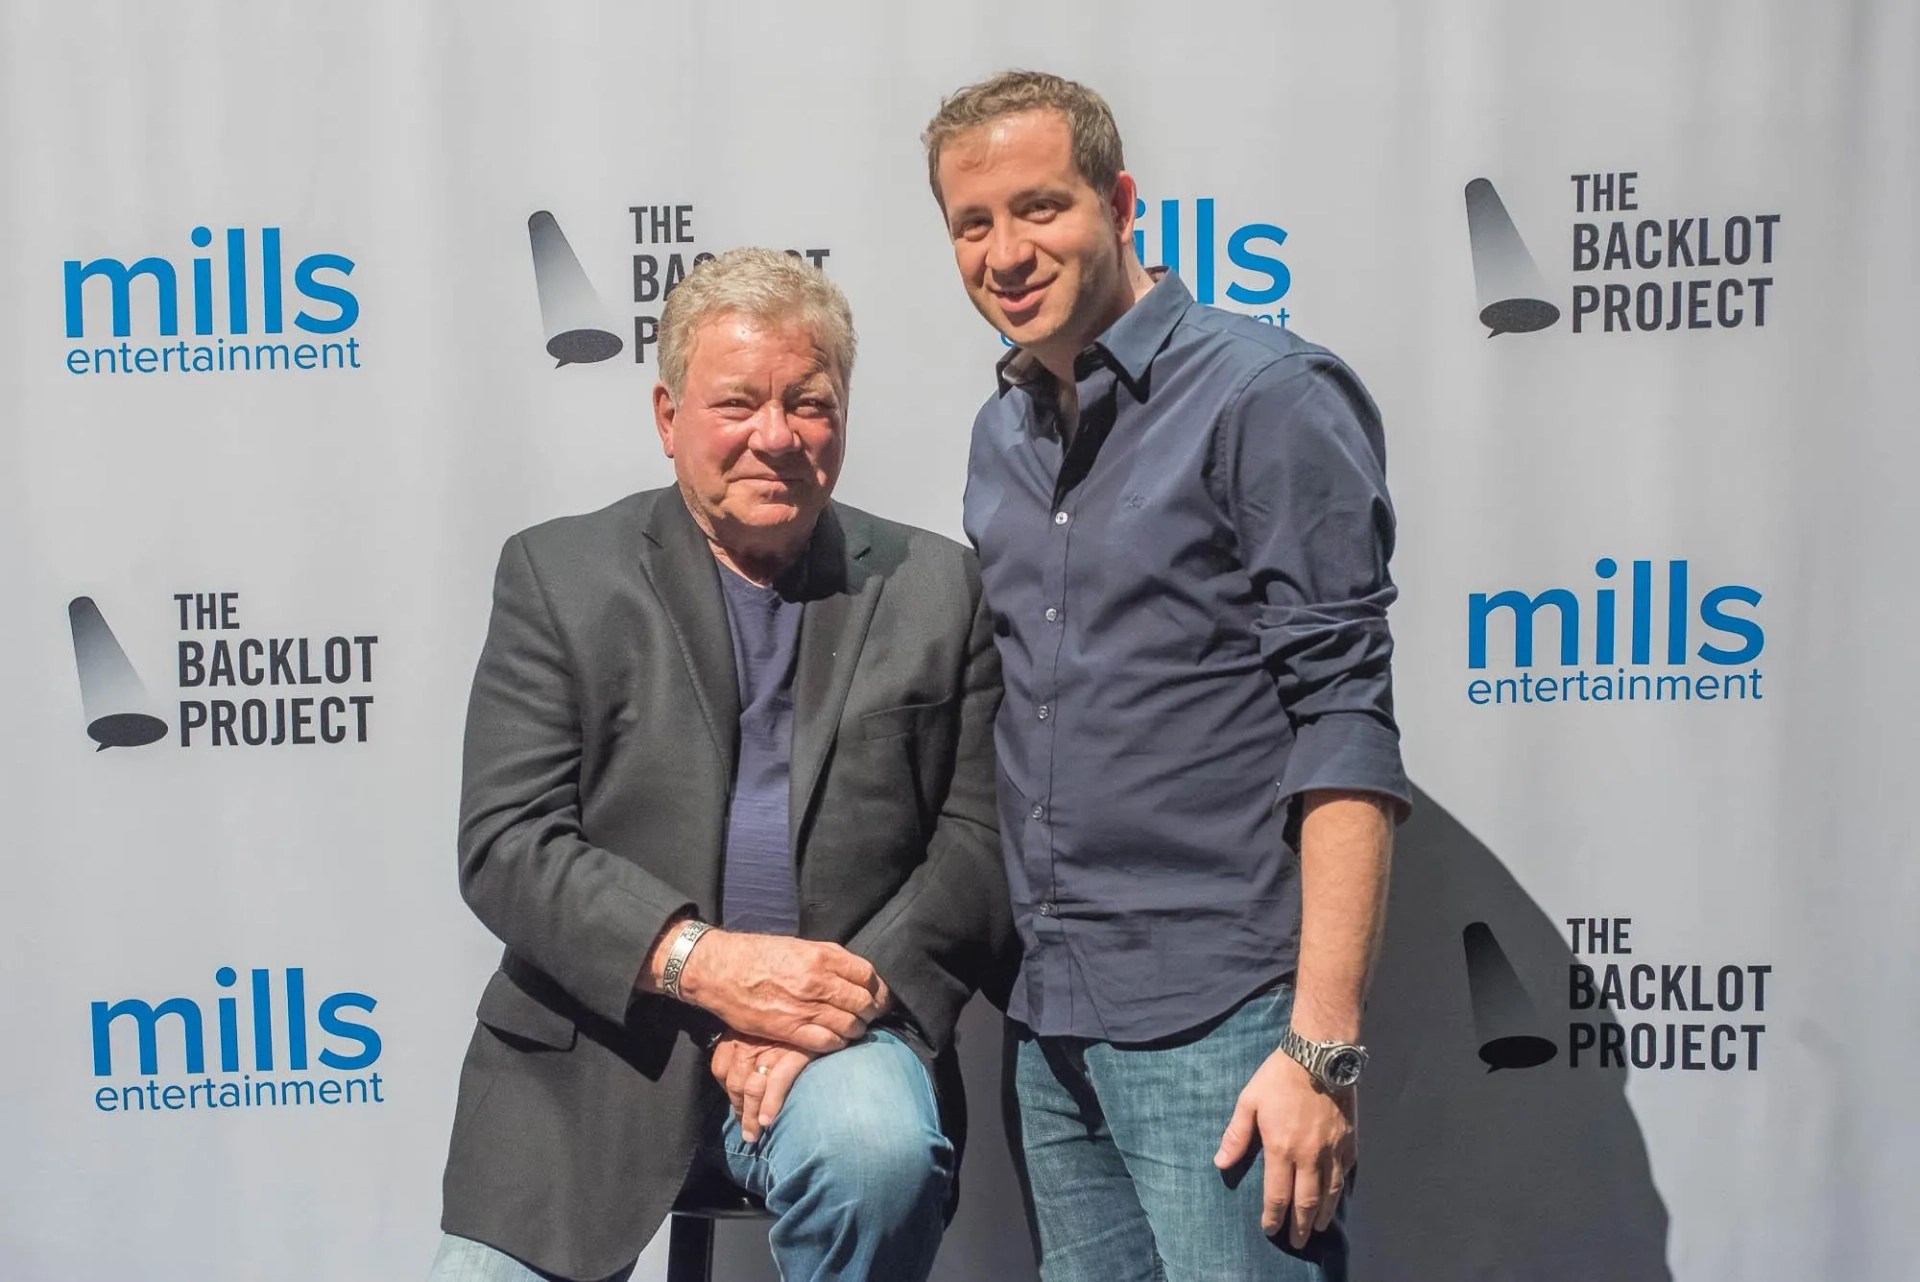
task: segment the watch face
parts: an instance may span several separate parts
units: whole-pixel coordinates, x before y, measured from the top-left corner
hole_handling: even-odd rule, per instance
[[[1355,1084],[1360,1076],[1363,1060],[1357,1052],[1350,1050],[1342,1050],[1333,1055],[1326,1065],[1325,1072],[1328,1082],[1337,1087],[1346,1087]]]

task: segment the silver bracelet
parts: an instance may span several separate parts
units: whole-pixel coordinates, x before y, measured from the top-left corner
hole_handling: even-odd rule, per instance
[[[695,919],[689,919],[682,923],[675,935],[663,967],[661,978],[661,988],[666,995],[676,1000],[683,1000],[680,989],[680,979],[687,960],[694,946],[705,933],[712,928],[709,924]]]

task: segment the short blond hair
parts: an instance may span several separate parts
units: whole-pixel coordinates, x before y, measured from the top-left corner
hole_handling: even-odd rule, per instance
[[[698,263],[668,294],[659,324],[659,376],[677,402],[684,391],[688,364],[698,331],[707,322],[729,314],[748,316],[767,324],[804,326],[835,359],[842,384],[850,384],[858,346],[850,306],[843,292],[821,269],[786,251],[760,247],[738,247]]]
[[[959,134],[1011,115],[1036,110],[1053,110],[1062,113],[1070,131],[1072,160],[1079,173],[1102,198],[1110,195],[1125,165],[1121,139],[1109,105],[1097,92],[1081,84],[1050,73],[1011,70],[961,89],[945,99],[922,135],[933,194],[945,209],[939,179],[941,148]]]

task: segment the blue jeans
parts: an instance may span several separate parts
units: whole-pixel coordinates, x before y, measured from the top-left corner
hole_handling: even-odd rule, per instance
[[[1222,1018],[1181,1037],[1138,1046],[1070,1037],[1037,1037],[1018,1024],[1009,1023],[1013,1082],[1019,1107],[1012,1147],[1022,1166],[1045,1282],[1347,1282],[1344,1196],[1334,1223],[1296,1252],[1284,1237],[1268,1238],[1261,1229],[1264,1162],[1223,1174],[1212,1162],[1240,1091],[1276,1047],[1290,1016],[1293,991],[1289,983],[1252,997]]]
[[[798,1076],[778,1116],[752,1146],[743,1142],[738,1121],[729,1113],[716,1129],[711,1149],[695,1159],[722,1164],[737,1185],[763,1199],[775,1218],[768,1241],[784,1282],[925,1282],[944,1231],[944,1211],[954,1174],[954,1153],[940,1126],[931,1075],[917,1055],[891,1032],[876,1030],[854,1045],[814,1061]],[[429,1275],[429,1282],[563,1282],[483,1243],[446,1235]],[[626,1282],[631,1265],[605,1282]]]

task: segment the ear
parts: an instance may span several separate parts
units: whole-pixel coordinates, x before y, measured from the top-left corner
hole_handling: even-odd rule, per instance
[[[671,459],[675,456],[673,433],[674,422],[677,408],[670,391],[663,382],[656,382],[652,395],[655,424],[665,456]]]
[[[1130,248],[1135,225],[1138,200],[1137,183],[1129,172],[1121,171],[1116,177],[1115,185],[1107,200],[1107,212],[1118,236],[1124,247]]]

